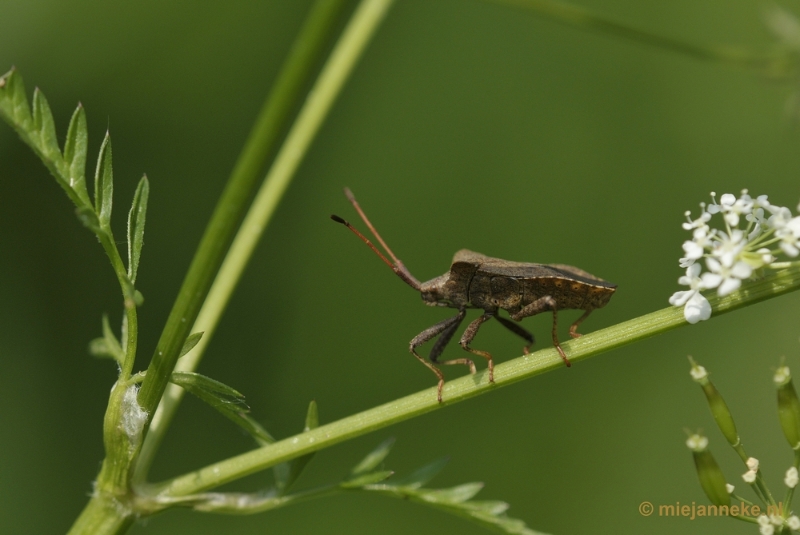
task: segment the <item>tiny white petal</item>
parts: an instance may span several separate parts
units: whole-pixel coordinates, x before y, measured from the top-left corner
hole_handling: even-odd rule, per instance
[[[686,254],[686,258],[693,259],[698,259],[702,257],[704,253],[703,247],[696,243],[692,241],[685,241],[682,246]]]
[[[771,525],[769,517],[765,515],[760,515],[757,519],[758,524],[761,526],[767,526]]]
[[[708,445],[708,441],[707,437],[695,434],[690,436],[687,440],[686,444],[689,449],[696,452],[700,452],[705,450]]]
[[[708,289],[716,288],[723,280],[722,276],[714,273],[707,273],[709,272],[703,274],[702,279],[702,287]]]
[[[692,324],[709,319],[712,311],[710,304],[704,296],[696,291],[686,303],[684,311],[684,316],[687,321]]]
[[[776,385],[780,386],[788,382],[791,377],[790,370],[787,366],[780,366],[776,371],[774,375],[773,379]]]
[[[731,273],[734,277],[741,279],[745,279],[749,277],[752,273],[752,268],[747,263],[740,261],[733,265]]]
[[[786,223],[786,227],[793,233],[795,237],[800,237],[800,216],[791,219],[791,220]]]
[[[736,199],[735,195],[728,193],[721,195],[720,202],[720,204],[728,207],[734,204],[736,200]]]
[[[757,471],[759,467],[759,460],[753,457],[749,457],[746,462],[746,464],[749,470],[753,471]]]
[[[669,299],[669,303],[676,306],[683,306],[691,297],[695,292],[694,290],[690,290],[686,291],[679,291],[674,293]]]
[[[784,253],[791,257],[796,257],[800,251],[791,243],[784,242],[779,245],[784,252]]]
[[[797,468],[791,466],[787,471],[785,475],[784,482],[788,488],[795,488],[800,480],[800,476],[799,476]]]
[[[742,475],[743,480],[747,483],[751,483],[755,482],[757,474],[757,472],[755,471],[750,470],[748,471]]]
[[[741,279],[732,278],[728,278],[723,281],[720,285],[718,289],[718,295],[721,297],[725,296],[735,291],[740,287],[741,283]]]
[[[690,374],[695,381],[698,381],[707,377],[708,375],[707,371],[704,367],[700,365],[696,365],[691,368]]]
[[[727,490],[728,494],[732,494],[735,489],[736,488],[732,485],[728,483],[726,483],[726,492]]]
[[[800,530],[800,518],[794,515],[792,515],[787,519],[786,524],[791,530],[796,530],[794,531]]]

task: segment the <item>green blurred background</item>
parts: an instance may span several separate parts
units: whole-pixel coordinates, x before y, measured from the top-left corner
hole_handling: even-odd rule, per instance
[[[434,377],[407,353],[408,340],[452,311],[428,308],[349,233],[328,219],[330,212],[355,217],[340,190],[351,187],[390,245],[417,277],[425,281],[446,271],[454,251],[465,247],[510,260],[574,264],[620,285],[614,300],[581,328],[588,332],[664,307],[679,285],[683,213],[714,192],[769,194],[772,202],[794,208],[799,198],[800,138],[782,114],[791,88],[749,74],[603,35],[584,33],[515,9],[483,2],[402,0],[395,5],[343,91],[264,236],[199,370],[246,393],[255,416],[278,438],[300,431],[308,401],[316,399],[325,423],[434,385]],[[547,533],[596,533],[598,526],[623,532],[755,533],[756,527],[732,520],[641,517],[639,503],[704,504],[683,428],[704,428],[729,480],[743,490],[743,468],[713,423],[700,389],[689,379],[687,353],[706,366],[731,407],[748,451],[760,459],[769,484],[782,496],[782,478],[793,457],[778,427],[771,376],[782,355],[799,371],[798,295],[790,295],[627,347],[320,452],[297,488],[335,480],[388,435],[399,439],[385,466],[402,474],[446,454],[451,462],[431,486],[485,481],[480,498],[510,501],[510,514]],[[142,172],[152,181],[148,226],[138,284],[143,294],[139,368],[145,367],[204,226],[265,96],[311,2],[146,2],[113,3],[4,0],[0,5],[0,71],[16,64],[30,91],[38,85],[48,97],[62,138],[76,102],[87,108],[92,159],[107,127],[113,135],[117,237],[124,236],[124,214]],[[101,313],[121,319],[119,290],[97,241],[78,223],[66,197],[34,156],[4,124],[0,140],[0,533],[64,533],[85,504],[102,457],[101,421],[116,367],[87,356],[87,343],[99,334]],[[131,533],[485,533],[473,524],[411,503],[353,493],[250,517],[223,517],[174,510],[138,524]],[[761,49],[770,43],[759,3],[741,0],[649,2],[583,0],[580,5],[650,31],[698,43],[730,43]],[[154,480],[176,475],[253,447],[249,439],[198,401],[184,403],[153,468]],[[485,326],[475,343],[503,361],[520,355],[520,342],[495,323]],[[551,317],[544,315],[524,322],[545,345]],[[258,489],[269,481],[261,473],[231,488]],[[579,314],[564,313],[563,328]],[[455,343],[445,355],[462,356]]]

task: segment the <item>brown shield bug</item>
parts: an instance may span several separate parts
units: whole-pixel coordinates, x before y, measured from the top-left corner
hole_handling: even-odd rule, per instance
[[[516,323],[527,317],[548,311],[553,313],[552,341],[567,367],[571,365],[559,342],[557,332],[557,311],[564,309],[585,310],[584,314],[570,326],[569,333],[574,338],[580,337],[577,328],[593,310],[605,306],[616,290],[616,285],[569,265],[515,262],[490,257],[465,249],[456,252],[450,269],[447,273],[423,283],[417,280],[384,242],[361,208],[350,190],[346,188],[345,194],[368,228],[391,258],[391,262],[362,234],[347,221],[336,215],[330,216],[333,220],[346,226],[362,240],[406,283],[420,293],[425,304],[458,309],[457,315],[442,321],[425,330],[410,341],[410,352],[438,377],[437,399],[441,403],[444,376],[436,364],[462,364],[468,366],[472,374],[477,373],[472,359],[462,358],[439,362],[438,359],[466,316],[466,309],[483,309],[484,313],[468,325],[459,342],[464,350],[487,359],[490,383],[494,381],[492,355],[485,351],[474,349],[470,345],[482,324],[492,318],[528,343],[524,349],[526,355],[534,341],[533,335]],[[438,336],[427,361],[417,353],[417,347]],[[500,308],[507,311],[514,322],[499,315]]]

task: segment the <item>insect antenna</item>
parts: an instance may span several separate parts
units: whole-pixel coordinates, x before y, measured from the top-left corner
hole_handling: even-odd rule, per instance
[[[347,227],[363,241],[405,282],[414,289],[419,291],[421,286],[420,282],[412,275],[404,265],[401,260],[397,258],[381,237],[364,212],[359,205],[349,188],[344,189],[345,194],[371,232],[391,258],[393,262],[388,259],[373,243],[347,221],[336,215],[331,215],[331,219]]]

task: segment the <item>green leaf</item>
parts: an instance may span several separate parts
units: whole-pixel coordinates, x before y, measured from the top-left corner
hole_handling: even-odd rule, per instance
[[[91,205],[91,203],[86,186],[85,175],[85,169],[87,157],[88,141],[86,118],[85,112],[83,106],[79,103],[71,118],[67,133],[64,149],[64,158],[69,170],[69,185],[86,205]]]
[[[288,491],[291,486],[297,479],[311,460],[316,455],[315,451],[287,462],[276,465],[273,470],[277,489],[283,494]],[[314,429],[319,426],[318,417],[318,411],[316,402],[312,400],[309,405],[306,417],[304,432]]]
[[[135,283],[143,244],[147,205],[149,193],[149,183],[146,176],[143,176],[139,183],[135,192],[128,218],[128,255],[129,259],[128,268],[128,276],[132,283]]]
[[[61,153],[58,146],[54,121],[49,105],[42,92],[37,87],[33,94],[33,122],[35,131],[38,136],[39,147],[48,158],[54,161],[61,160]]]
[[[15,68],[13,68],[0,79],[0,111],[18,128],[27,131],[32,123],[32,119],[24,85],[22,78],[17,72]]]
[[[104,314],[102,320],[103,337],[95,339],[90,342],[89,350],[92,355],[99,358],[111,358],[122,364],[125,358],[125,353],[110,327],[107,315]]]
[[[395,472],[389,471],[374,471],[347,480],[339,484],[340,488],[347,489],[358,488],[379,483],[390,477]]]
[[[306,432],[319,427],[318,410],[316,402],[312,400],[309,405],[307,412],[304,431]]]
[[[354,477],[371,471],[381,463],[388,455],[395,441],[394,437],[391,437],[383,442],[371,452],[351,471],[351,475]]]
[[[428,501],[435,503],[448,503],[452,504],[465,502],[475,496],[485,485],[479,482],[472,482],[445,489],[430,490],[420,493]]]
[[[112,208],[113,188],[112,151],[110,136],[107,132],[101,146],[96,168],[94,196],[95,211],[102,227],[109,228]]]
[[[202,337],[204,333],[202,332],[198,332],[192,334],[187,337],[182,348],[180,352],[179,357],[183,356],[193,349],[199,342]]]
[[[247,415],[249,408],[245,403],[243,395],[228,385],[199,374],[191,372],[173,372],[170,381],[186,390],[211,406],[223,415],[238,425],[247,432],[262,446],[274,443],[275,439],[257,422]]]
[[[445,466],[450,458],[444,457],[430,463],[416,470],[404,478],[393,480],[390,484],[394,486],[412,488],[420,488],[436,476]]]
[[[91,231],[98,235],[104,234],[105,230],[100,227],[100,223],[94,209],[90,206],[76,208],[76,214],[81,223]]]

